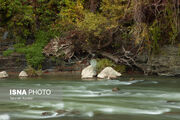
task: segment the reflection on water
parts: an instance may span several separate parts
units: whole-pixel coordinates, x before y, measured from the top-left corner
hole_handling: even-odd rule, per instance
[[[127,120],[164,120],[180,120],[180,78],[158,77],[136,76],[134,81],[129,81],[129,77],[122,77],[116,80],[96,81],[82,81],[79,75],[64,75],[53,76],[44,76],[41,78],[35,78],[31,79],[21,80],[17,78],[12,78],[1,80],[0,81],[1,98],[0,103],[0,120],[29,120],[36,119],[59,120],[59,119],[66,120],[120,120],[118,119]],[[8,100],[9,95],[8,90],[13,88],[36,89],[50,89],[53,91],[53,95],[49,96],[33,96],[36,98],[32,100],[22,100],[18,101]],[[111,89],[117,86],[120,90],[115,92]]]

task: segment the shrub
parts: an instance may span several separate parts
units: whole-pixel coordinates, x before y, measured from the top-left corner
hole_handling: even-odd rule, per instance
[[[3,52],[3,56],[5,56],[6,57],[11,55],[14,51],[14,50],[9,49]]]
[[[18,44],[14,44],[14,48],[16,49],[25,47],[25,44],[23,43],[16,43]]]
[[[43,73],[42,72],[41,70],[36,70],[30,66],[28,65],[25,69],[26,73],[27,71],[28,76],[33,77],[39,76]]]
[[[15,51],[19,53],[25,54],[28,65],[36,69],[41,69],[42,67],[42,62],[44,61],[45,57],[42,52],[42,51],[44,47],[55,34],[54,34],[50,31],[51,32],[47,31],[48,32],[44,31],[41,30],[39,31],[35,34],[35,42],[31,45],[26,45],[26,47],[24,43],[18,43],[14,45]]]
[[[159,45],[161,41],[161,35],[162,35],[160,27],[158,22],[156,20],[150,28],[149,27],[151,36],[152,44],[152,52],[156,54],[159,53],[160,46]]]
[[[122,73],[126,72],[126,66],[124,65],[116,65],[114,69],[119,72]]]
[[[114,67],[115,65],[111,60],[107,59],[98,59],[97,62],[97,71],[99,72],[105,68],[106,67]]]
[[[43,47],[42,49],[42,44],[36,44],[38,43],[34,44],[24,47],[16,47],[15,50],[17,53],[25,54],[26,60],[28,64],[29,65],[36,69],[40,69],[42,68],[41,64],[45,58],[43,54],[42,55],[42,51]],[[16,44],[15,46],[17,46]]]
[[[97,71],[99,72],[105,68],[106,67],[111,67],[115,69],[117,71],[122,73],[126,71],[126,66],[124,65],[118,65],[116,64],[112,61],[108,59],[97,59]]]

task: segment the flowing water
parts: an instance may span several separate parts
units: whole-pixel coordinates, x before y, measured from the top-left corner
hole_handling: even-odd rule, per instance
[[[0,120],[32,120],[36,119],[45,120],[180,120],[180,78],[172,77],[158,77],[136,76],[134,80],[130,81],[128,76],[121,77],[117,79],[112,80],[100,81],[82,81],[79,75],[73,74],[64,74],[62,75],[44,76],[40,78],[35,78],[21,79],[14,77],[9,78],[0,80]],[[34,95],[33,99],[19,100],[10,100],[10,96],[9,89],[50,89],[53,93],[50,95]],[[112,91],[113,87],[117,87],[121,90],[117,91]],[[58,114],[56,110],[64,111]],[[29,96],[24,96],[27,98]]]

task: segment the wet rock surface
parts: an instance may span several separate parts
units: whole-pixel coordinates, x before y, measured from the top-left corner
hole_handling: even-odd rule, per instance
[[[58,110],[55,112],[59,115],[60,114],[64,114],[68,112],[69,111],[63,110]]]
[[[118,87],[115,87],[111,90],[114,92],[116,92],[120,90]]]
[[[45,116],[50,116],[54,114],[51,112],[44,112],[40,115]]]

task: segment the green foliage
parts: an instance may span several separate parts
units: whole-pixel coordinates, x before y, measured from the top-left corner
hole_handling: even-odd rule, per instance
[[[18,44],[14,44],[14,48],[16,49],[25,47],[25,44],[23,43],[16,43]]]
[[[20,48],[16,48],[15,51],[19,53],[25,54],[28,65],[32,66],[32,67],[37,69],[41,69],[42,67],[41,65],[43,61],[45,58],[43,54],[42,53],[42,45],[40,44],[33,44],[33,45]]]
[[[2,12],[1,13],[2,20],[0,24],[0,25],[4,26],[5,25],[8,30],[15,38],[16,42],[19,42],[22,37],[26,39],[31,35],[32,35],[33,30],[35,21],[35,15],[33,13],[33,6],[32,6],[28,4],[23,4],[26,2],[22,2],[18,0],[1,0],[0,3],[0,11],[4,11]],[[16,37],[19,37],[20,39],[16,39]]]
[[[166,7],[165,10],[166,14],[165,19],[169,21],[166,22],[169,24],[166,24],[167,28],[169,33],[168,32],[169,36],[169,40],[170,44],[175,44],[177,39],[178,33],[178,26],[179,28],[178,23],[178,16],[174,10],[173,6],[175,6],[173,4],[169,2]]]
[[[79,21],[77,24],[78,28],[82,30],[83,31],[85,31],[89,33],[93,33],[95,35],[93,36],[98,36],[105,30],[102,28],[108,27],[106,24],[108,23],[108,19],[105,17],[99,14],[95,14],[91,12],[87,12],[85,15],[85,17],[83,21]]]
[[[180,57],[180,44],[178,44],[178,54]]]
[[[122,3],[126,3],[128,1],[126,0],[102,0],[101,6],[100,10],[101,9],[104,16],[108,17],[108,19],[112,21],[116,20],[115,21],[123,17],[124,15],[124,13],[126,9],[126,5]]]
[[[16,52],[20,53],[25,54],[28,65],[32,66],[33,68],[40,69],[42,68],[42,62],[44,61],[45,57],[42,52],[42,51],[44,47],[53,36],[53,34],[51,34],[51,32],[40,31],[36,33],[35,37],[36,41],[31,45],[29,45],[25,46],[23,43],[19,43],[14,45],[15,49]]]
[[[116,65],[114,69],[119,72],[122,73],[126,72],[126,66],[124,65]]]
[[[158,23],[155,21],[153,25],[150,27],[150,31],[152,43],[152,52],[156,54],[157,52],[158,54],[159,50],[160,46],[159,46],[161,39],[161,30]]]
[[[178,33],[178,29],[176,25],[172,22],[171,23],[171,27],[172,31],[169,32],[169,36],[170,36],[169,40],[171,44],[175,44],[177,39]]]
[[[111,67],[115,69],[117,71],[122,73],[126,71],[126,66],[122,65],[118,65],[116,64],[112,61],[108,59],[104,58],[105,59],[97,59],[97,67],[96,67],[98,72],[102,71],[105,67]]]
[[[131,49],[135,44],[143,47],[138,49],[148,48],[153,53],[159,53],[159,48],[165,44],[173,44],[177,43],[178,29],[178,20],[179,22],[178,10],[175,6],[173,0],[167,0],[164,7],[155,9],[152,9],[148,6],[152,6],[155,4],[150,0],[139,0],[138,2],[126,0],[104,0],[96,1],[87,0],[89,1],[81,0],[12,0],[0,0],[0,25],[3,29],[2,36],[5,31],[8,31],[8,37],[17,44],[14,45],[15,50],[8,50],[3,52],[3,56],[8,56],[14,52],[25,54],[28,65],[36,69],[41,69],[45,57],[42,53],[42,50],[49,40],[55,37],[71,37],[68,33],[72,33],[72,36],[76,33],[80,36],[74,35],[78,38],[73,38],[73,43],[78,44],[84,44],[81,46],[77,47],[76,52],[87,51],[87,49],[96,50],[105,50],[120,53],[122,46]],[[105,66],[111,66],[116,69],[124,71],[125,67],[121,66],[117,67],[113,62],[106,60],[100,60],[100,69]],[[156,6],[163,6],[160,1]],[[90,11],[94,6],[97,11]],[[61,64],[56,59],[57,64]]]
[[[98,59],[97,62],[97,71],[99,72],[105,68],[106,67],[115,67],[115,65],[111,60],[107,59]]]
[[[6,57],[11,55],[14,51],[14,50],[9,49],[3,52],[3,56],[5,56]]]
[[[78,1],[70,0],[62,0],[60,3],[60,4],[62,7],[59,15],[60,15],[62,23],[63,22],[65,22],[65,24],[71,24],[75,23],[78,19],[80,20],[82,18],[83,14],[83,8],[84,10],[83,4],[84,0],[76,0]]]
[[[26,59],[27,61],[29,65],[31,65],[33,68],[40,69],[43,67],[41,65],[43,61],[45,58],[43,54],[42,53],[42,49],[41,44],[34,44],[31,46],[26,50],[25,49]]]
[[[41,76],[42,75],[42,71],[40,70],[36,70],[30,66],[28,65],[25,69],[26,73],[27,71],[28,76],[32,77]]]

